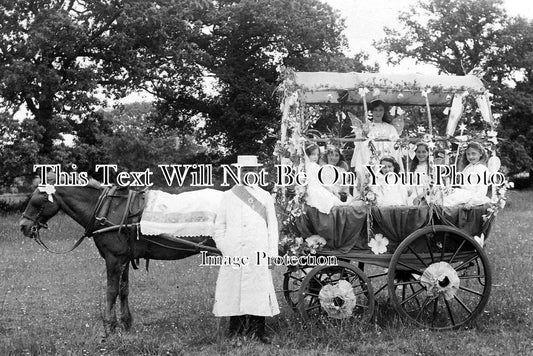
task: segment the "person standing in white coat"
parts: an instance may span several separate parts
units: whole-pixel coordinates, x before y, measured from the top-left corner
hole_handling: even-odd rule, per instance
[[[216,288],[213,312],[217,317],[230,317],[229,336],[250,335],[265,343],[270,343],[270,339],[265,335],[265,317],[270,317],[280,313],[276,297],[270,269],[265,256],[278,257],[278,226],[274,204],[274,200],[270,194],[258,186],[247,184],[243,178],[249,172],[257,173],[258,169],[263,164],[258,163],[257,156],[239,156],[236,166],[240,168],[241,185],[238,184],[224,193],[215,222],[214,241],[224,257],[229,257],[242,262],[238,264],[222,264],[219,271]]]

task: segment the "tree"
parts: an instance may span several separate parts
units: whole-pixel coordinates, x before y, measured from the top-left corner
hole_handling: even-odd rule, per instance
[[[513,173],[533,167],[533,149],[529,143],[533,138],[531,130],[533,126],[533,88],[531,64],[533,63],[533,24],[519,17],[510,19],[501,7],[502,0],[422,0],[408,11],[400,14],[399,20],[403,27],[400,31],[385,28],[386,38],[375,43],[376,48],[388,52],[390,62],[398,62],[405,58],[415,58],[418,62],[434,64],[441,72],[448,74],[463,75],[479,68],[483,70],[483,79],[491,92],[495,94],[493,110],[500,118],[499,135],[505,140],[501,150],[504,165]],[[525,140],[516,140],[520,135],[524,136]]]
[[[0,187],[9,187],[16,177],[32,174],[31,170],[32,166],[36,159],[37,147],[35,137],[38,133],[38,127],[31,122],[24,122],[20,124],[8,113],[0,113],[0,161],[2,164],[0,171]]]
[[[204,1],[167,0],[145,1],[141,0],[115,1],[97,0],[93,1],[75,0],[66,1],[0,0],[0,96],[13,108],[25,104],[41,130],[41,134],[38,139],[40,156],[50,156],[54,148],[54,140],[59,139],[61,133],[71,132],[76,119],[80,120],[102,103],[102,97],[97,95],[100,90],[107,96],[122,96],[131,90],[142,87],[151,87],[154,81],[164,74],[167,67],[179,73],[175,78],[177,88],[186,89],[198,74],[197,66],[189,65],[191,57],[196,58],[196,49],[187,40],[201,28],[194,21],[201,12]]]
[[[158,102],[159,124],[182,128],[190,124],[191,116],[203,124],[203,138],[216,145],[221,143],[233,153],[262,153],[268,156],[275,143],[280,122],[279,100],[275,95],[280,66],[289,66],[301,70],[360,71],[366,68],[361,64],[365,57],[361,54],[353,58],[348,58],[341,53],[347,42],[342,34],[344,22],[331,7],[317,0],[276,0],[258,1],[250,0],[232,1],[225,0],[212,3],[204,18],[205,29],[202,36],[195,42],[208,54],[201,63],[212,87],[211,92],[186,96],[170,82],[159,90],[164,100]]]

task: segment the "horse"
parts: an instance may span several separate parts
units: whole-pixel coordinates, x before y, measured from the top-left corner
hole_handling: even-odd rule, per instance
[[[19,224],[24,235],[33,238],[47,249],[46,245],[40,240],[39,230],[47,227],[46,222],[61,210],[84,228],[85,232],[72,249],[76,247],[85,237],[92,237],[99,252],[105,261],[107,276],[106,306],[104,316],[104,338],[114,332],[118,324],[115,307],[117,296],[120,300],[120,320],[125,330],[130,330],[133,321],[128,302],[129,286],[129,266],[136,268],[135,260],[142,258],[148,260],[179,260],[196,254],[203,250],[216,254],[220,253],[215,247],[214,241],[208,237],[203,237],[203,241],[199,244],[181,240],[177,243],[167,235],[153,236],[142,235],[138,225],[144,206],[144,193],[117,186],[109,187],[91,179],[86,186],[69,186],[53,185],[35,189],[22,216]]]

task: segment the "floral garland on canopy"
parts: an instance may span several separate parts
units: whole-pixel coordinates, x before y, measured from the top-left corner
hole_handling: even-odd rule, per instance
[[[281,93],[281,98],[290,98],[282,103],[280,107],[285,121],[281,124],[286,127],[288,139],[280,140],[276,143],[274,154],[281,158],[281,163],[290,165],[299,171],[305,171],[304,156],[304,145],[307,140],[303,133],[317,121],[320,116],[302,104],[300,95],[302,90],[294,80],[295,74],[292,69],[283,69],[281,77],[282,81],[277,90]],[[304,254],[315,253],[326,244],[324,238],[318,244],[316,239],[308,240],[301,237],[296,224],[297,219],[304,213],[306,186],[297,186],[287,192],[283,189],[278,189],[276,197],[278,205],[282,207],[279,218],[281,222],[281,233],[283,237],[280,242],[280,251],[281,255],[299,256]],[[419,127],[417,135],[398,140],[398,146],[407,157],[416,146],[412,142],[424,141],[428,148],[428,163],[432,174],[434,162],[434,153],[438,147],[436,142],[445,142],[444,151],[446,157],[455,158],[456,163],[460,153],[461,144],[473,140],[480,143],[490,154],[488,165],[491,172],[500,171],[500,162],[496,155],[496,147],[498,142],[497,133],[492,128],[484,132],[465,136],[466,125],[459,125],[460,135],[453,137],[439,137],[432,132],[426,133],[424,127]],[[505,194],[508,188],[512,188],[512,183],[505,182],[494,190],[492,199],[483,220],[490,222],[505,205]],[[389,240],[380,234],[373,235],[371,214],[368,214],[368,245],[375,254],[385,253]],[[380,154],[374,147],[375,138],[368,134],[370,130],[367,123],[360,128],[353,127],[356,137],[361,136],[369,146],[371,153],[370,164],[379,164]],[[430,176],[428,191],[428,200],[436,201],[450,190],[450,186],[436,186]],[[376,204],[376,195],[366,183],[361,188],[361,197],[367,207],[367,211],[371,211],[371,207]],[[429,93],[446,93],[442,87],[434,86],[421,91],[421,95],[427,99]],[[360,88],[359,93],[363,96],[370,92],[375,96],[379,95],[379,89]],[[451,143],[458,144],[457,152],[453,153],[450,148]],[[406,90],[406,87],[385,88],[385,90]],[[463,97],[469,93],[465,89]],[[399,93],[399,98],[404,94]],[[445,113],[450,109],[446,108]]]

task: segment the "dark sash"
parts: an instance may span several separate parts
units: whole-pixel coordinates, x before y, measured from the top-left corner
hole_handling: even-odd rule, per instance
[[[246,190],[244,186],[240,185],[235,185],[232,189],[233,193],[253,210],[257,213],[267,222],[267,211],[265,205],[256,198],[256,197]]]

